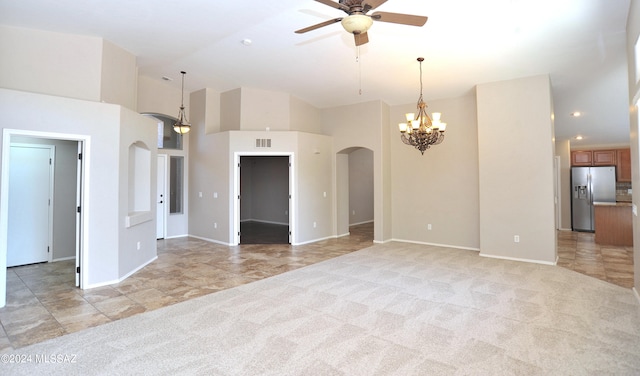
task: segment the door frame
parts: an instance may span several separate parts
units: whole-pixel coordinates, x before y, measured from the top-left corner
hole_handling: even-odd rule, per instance
[[[240,158],[244,156],[264,157],[275,156],[287,156],[289,160],[289,207],[288,211],[289,219],[289,243],[294,246],[296,242],[295,221],[297,209],[295,194],[295,174],[294,153],[290,152],[234,152],[233,167],[233,180],[232,213],[230,233],[231,245],[239,245],[240,243],[240,181]]]
[[[77,244],[79,248],[76,253],[80,255],[79,285],[81,289],[88,285],[89,275],[88,271],[89,251],[87,234],[89,225],[87,220],[90,209],[89,200],[90,194],[89,190],[90,172],[90,136],[86,135],[23,130],[4,128],[2,135],[2,146],[0,180],[0,308],[6,306],[7,256],[8,210],[9,164],[10,146],[12,136],[23,136],[27,137],[76,141],[81,145],[83,151],[82,156],[82,172],[78,174],[81,179],[79,183],[80,190],[78,200],[80,204],[80,221],[76,222],[78,237]]]
[[[157,221],[159,216],[162,216],[162,239],[167,238],[166,237],[167,229],[167,194],[168,160],[168,154],[157,154],[157,170],[161,167],[163,167],[163,182],[158,182],[160,176],[155,177],[157,181],[156,184],[158,185],[162,185],[163,189],[162,208],[163,208],[162,213],[156,213],[156,219]],[[159,199],[158,194],[160,192],[156,192],[156,209],[157,209],[159,203],[157,201]],[[161,239],[157,237],[157,225],[156,228],[156,238]],[[162,160],[162,163],[159,161]]]

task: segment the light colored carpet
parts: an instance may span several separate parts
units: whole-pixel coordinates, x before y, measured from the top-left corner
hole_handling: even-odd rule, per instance
[[[26,364],[0,364],[0,373],[15,375],[60,374],[97,375],[101,374],[314,375],[604,375],[640,374],[640,306],[632,291],[558,267],[482,258],[475,252],[392,242],[373,247],[273,277],[30,346],[3,355],[3,361],[14,355],[32,356]],[[52,363],[66,360],[74,363]]]

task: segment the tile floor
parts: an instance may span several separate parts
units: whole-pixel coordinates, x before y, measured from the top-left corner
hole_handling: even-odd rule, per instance
[[[191,238],[182,238],[158,241],[158,259],[119,284],[86,290],[75,288],[74,260],[30,265],[7,269],[7,305],[0,309],[0,352],[21,347],[165,306],[275,275],[365,248],[373,244],[373,223],[350,227],[350,236],[297,246],[285,244],[251,244],[229,247]]]
[[[558,261],[557,265],[587,275],[627,288],[632,288],[634,284],[633,259],[633,247],[608,246],[595,244],[593,233],[584,232],[558,231]]]
[[[192,238],[183,238],[158,241],[158,259],[121,283],[83,291],[74,287],[73,261],[68,261],[9,268],[7,275],[7,306],[0,309],[0,352],[16,349],[52,338],[116,320],[264,278],[358,250],[372,245],[373,224],[352,227],[350,236],[299,246],[270,244],[264,245],[242,245],[235,247],[222,246]],[[593,233],[558,232],[559,265],[628,288],[633,287],[633,256],[631,247],[601,247],[593,244]]]

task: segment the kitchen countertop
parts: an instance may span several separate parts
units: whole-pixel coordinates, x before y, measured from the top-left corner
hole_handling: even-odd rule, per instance
[[[593,202],[593,205],[596,206],[608,206],[627,207],[631,207],[633,203],[629,202]]]

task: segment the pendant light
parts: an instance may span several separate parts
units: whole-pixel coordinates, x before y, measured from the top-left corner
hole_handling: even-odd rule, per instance
[[[181,71],[182,77],[182,94],[181,105],[179,110],[178,119],[173,127],[174,131],[180,134],[185,134],[189,132],[191,127],[188,121],[185,113],[184,100],[184,77],[186,73],[185,71]]]

